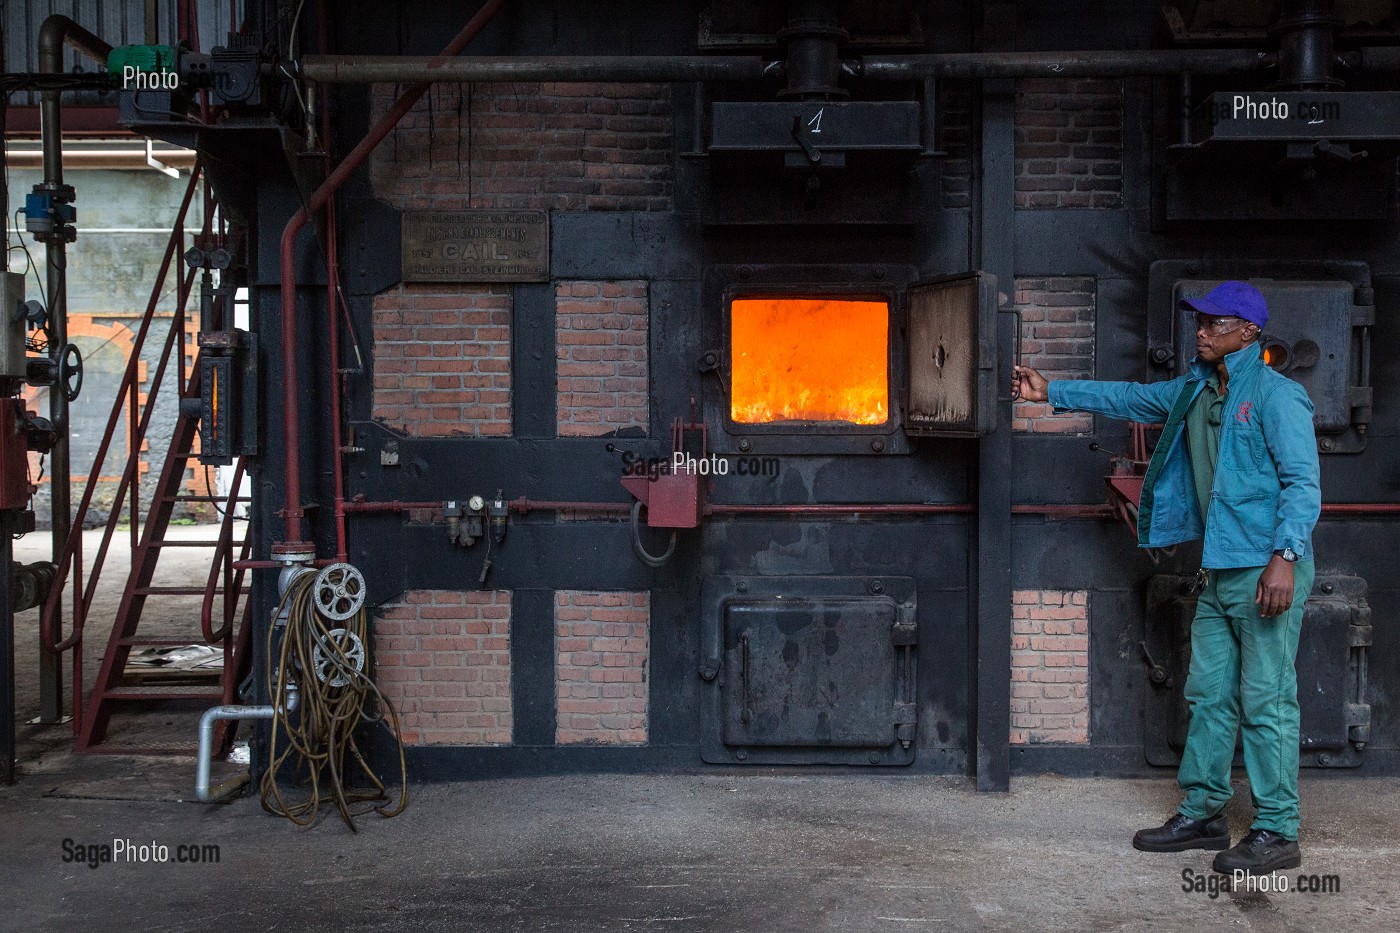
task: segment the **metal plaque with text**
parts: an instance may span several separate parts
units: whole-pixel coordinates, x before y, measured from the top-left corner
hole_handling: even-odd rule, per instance
[[[549,220],[547,211],[462,210],[447,212],[409,212],[404,215],[402,231],[402,279],[406,282],[540,282],[549,280]]]

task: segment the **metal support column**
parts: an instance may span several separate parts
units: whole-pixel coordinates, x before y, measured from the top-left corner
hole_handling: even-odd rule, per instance
[[[1011,402],[998,402],[996,429],[979,440],[976,585],[975,674],[975,715],[974,724],[977,788],[982,791],[1006,791],[1009,786],[1011,587]],[[1014,294],[1014,123],[1015,81],[1008,78],[982,81],[978,182],[974,236],[977,268],[996,276],[998,291],[1008,302]],[[988,52],[1014,49],[1015,19],[1012,6],[1003,4],[985,7],[981,43]],[[1007,315],[999,315],[997,379],[1009,383],[1013,329]]]
[[[0,512],[0,784],[13,784],[15,780],[17,715],[15,693],[14,634],[10,572],[13,548],[10,512]]]
[[[16,748],[16,720],[13,615],[9,582],[13,543],[6,514],[0,511],[0,784],[14,784]],[[9,236],[9,193],[7,185],[0,185],[0,218],[5,218],[4,242],[8,256]],[[0,144],[6,123],[7,96],[0,95]],[[3,25],[0,25],[0,73],[5,71],[4,55],[5,39]],[[0,177],[6,177],[4,146],[0,145]]]
[[[55,565],[61,562],[72,523],[67,399],[59,385],[49,389],[49,417],[59,435],[49,455],[51,506],[51,538]],[[56,218],[53,229],[45,236],[48,307],[49,354],[60,365],[67,343],[66,244],[74,238],[73,228]],[[63,50],[69,44],[104,67],[111,46],[67,17],[55,14],[47,18],[41,27],[38,42],[39,72],[58,75],[64,71]],[[44,178],[36,189],[64,203],[72,202],[72,190],[63,182],[61,110],[60,91],[42,91],[40,109]],[[63,681],[60,655],[44,649],[40,634],[39,689],[39,720],[44,723],[63,722]],[[51,629],[58,638],[62,630],[62,613],[56,606]]]

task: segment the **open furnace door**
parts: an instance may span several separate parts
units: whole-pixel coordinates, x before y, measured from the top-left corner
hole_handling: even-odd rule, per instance
[[[906,433],[916,436],[977,437],[994,430],[996,423],[997,380],[997,283],[994,275],[978,272],[925,280],[908,288],[909,355]]]

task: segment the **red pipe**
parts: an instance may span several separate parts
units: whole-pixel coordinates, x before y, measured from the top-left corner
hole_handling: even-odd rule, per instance
[[[283,375],[283,404],[286,494],[284,516],[287,538],[281,549],[308,548],[301,539],[304,510],[301,503],[298,399],[294,387],[297,341],[296,307],[295,246],[297,236],[313,214],[321,210],[430,87],[430,83],[418,83],[407,88],[397,101],[326,179],[288,222],[281,238],[281,280]],[[489,0],[434,61],[439,61],[458,55],[490,21],[504,4],[504,0]]]
[[[374,513],[395,512],[422,509],[443,509],[443,501],[431,502],[406,502],[397,500],[380,502],[353,501],[347,501],[340,505],[339,510],[345,513]]]
[[[807,514],[954,514],[973,513],[974,507],[969,504],[881,503],[863,504],[812,504],[748,505],[711,503],[704,506],[704,515],[758,515],[769,514],[784,515]]]
[[[1400,503],[1332,503],[1322,505],[1322,514],[1395,514],[1400,513]]]
[[[704,506],[704,515],[891,514],[973,514],[976,508],[970,504],[948,503],[791,504],[761,505],[710,503]],[[625,514],[631,508],[628,503],[545,500],[533,500],[523,496],[508,502],[509,510],[519,514],[547,510]],[[1104,504],[1023,504],[1012,506],[1011,513],[1021,515],[1041,515],[1053,518],[1111,519],[1115,516],[1111,506]],[[343,513],[384,513],[417,510],[442,510],[442,501],[371,501],[353,500],[343,503]],[[1350,514],[1400,514],[1400,503],[1335,503],[1322,506],[1323,513]],[[281,567],[279,562],[268,563]]]
[[[233,562],[231,566],[235,570],[241,571],[248,570],[263,570],[272,569],[281,570],[288,566],[287,562],[275,560],[245,560],[241,559]],[[330,559],[318,559],[311,562],[311,566],[324,567],[335,562]]]

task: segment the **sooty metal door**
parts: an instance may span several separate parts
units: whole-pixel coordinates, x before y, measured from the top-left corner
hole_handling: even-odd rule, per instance
[[[703,598],[706,656],[701,675],[710,687],[703,757],[711,762],[908,764],[913,758],[915,667],[914,584],[910,578],[820,577],[710,577]]]
[[[1371,708],[1368,701],[1367,666],[1371,640],[1371,616],[1365,579],[1344,575],[1318,575],[1305,607],[1296,665],[1300,711],[1300,765],[1307,767],[1357,767],[1370,737]],[[1171,766],[1179,764],[1189,724],[1189,710],[1183,693],[1191,657],[1190,634],[1197,601],[1190,578],[1159,574],[1148,582],[1147,636],[1142,645],[1147,674],[1145,754],[1149,764]],[[1237,764],[1242,764],[1242,755],[1237,752]]]

